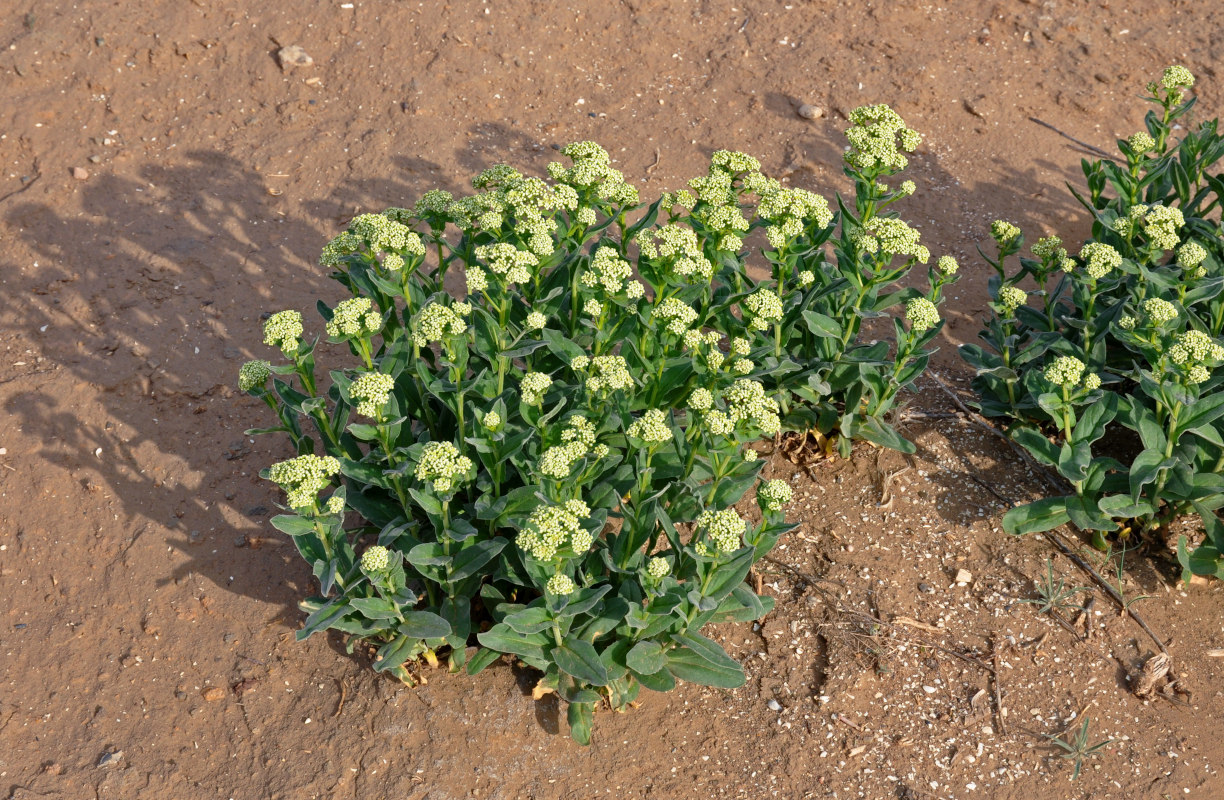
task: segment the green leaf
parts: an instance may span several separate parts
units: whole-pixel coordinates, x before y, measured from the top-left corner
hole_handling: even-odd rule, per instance
[[[350,612],[349,604],[341,598],[321,605],[317,605],[311,601],[301,603],[303,610],[313,609],[305,621],[303,627],[297,632],[295,637],[297,641],[301,641],[313,634],[328,629]]]
[[[480,541],[464,548],[454,557],[449,577],[451,582],[458,582],[467,578],[474,574],[500,553],[509,540],[501,536],[496,538]]]
[[[377,620],[398,619],[398,609],[396,604],[389,600],[379,597],[371,597],[369,598],[353,598],[349,601],[350,605],[368,619]]]
[[[503,622],[492,626],[488,631],[477,633],[477,639],[482,645],[498,652],[516,655],[541,660],[545,658],[544,646],[552,640],[542,634],[521,634],[516,632]]]
[[[1155,513],[1156,509],[1153,504],[1145,500],[1135,502],[1128,494],[1118,494],[1101,497],[1097,504],[1100,511],[1116,520],[1124,520],[1141,517]]]
[[[561,645],[554,646],[550,654],[553,660],[562,671],[590,685],[605,686],[608,682],[608,675],[605,667],[593,645],[589,642],[568,636]]]
[[[667,653],[667,669],[677,678],[690,682],[720,688],[737,688],[745,683],[746,677],[740,664],[729,657],[719,645],[699,634],[676,634],[672,639],[681,646]]]
[[[451,632],[451,625],[444,619],[435,613],[424,611],[406,611],[404,615],[404,622],[398,626],[397,630],[403,635],[413,638],[423,639],[440,638],[448,636]]]
[[[727,562],[719,566],[711,578],[704,596],[716,603],[728,595],[738,586],[742,583],[752,566],[755,554],[754,548],[746,547],[741,549]]]
[[[593,703],[572,703],[568,705],[567,720],[570,727],[571,738],[580,745],[589,746],[591,737],[593,717]]]
[[[487,647],[483,647],[466,663],[466,670],[468,674],[474,676],[499,659],[501,655],[498,651]]]
[[[506,616],[502,622],[518,633],[525,634],[533,634],[549,629],[553,623],[553,618],[547,609],[542,606],[534,606]]]
[[[642,674],[653,674],[663,669],[666,665],[666,653],[659,643],[652,641],[638,641],[629,651],[626,656],[626,664],[629,669]]]
[[[405,556],[405,560],[417,567],[444,566],[451,562],[451,557],[445,554],[441,543],[427,542],[413,547]]]
[[[1066,523],[1071,519],[1067,511],[1067,497],[1058,497],[1039,500],[1029,504],[1011,509],[1003,515],[1002,522],[1004,529],[1009,535],[1019,535],[1050,530]]]
[[[1137,456],[1132,463],[1129,473],[1129,482],[1132,498],[1137,500],[1141,497],[1144,485],[1157,481],[1160,472],[1173,466],[1177,463],[1172,459],[1165,459],[1162,453],[1150,450],[1146,450]]]
[[[405,635],[400,635],[395,639],[382,646],[377,652],[374,663],[374,670],[380,672],[391,670],[402,665],[405,661],[418,655],[421,651],[420,637],[412,637]]]
[[[667,692],[673,690],[676,686],[676,681],[672,674],[664,669],[651,674],[641,673],[635,671],[631,671],[634,677],[645,687],[657,692]]]
[[[809,331],[817,336],[836,339],[840,339],[843,334],[843,328],[836,320],[824,314],[809,310],[804,310],[803,316]]]
[[[1224,415],[1224,391],[1217,391],[1200,400],[1182,411],[1177,424],[1175,438],[1185,431],[1201,427],[1213,422]]]
[[[1036,429],[1028,427],[1017,427],[1009,432],[1010,437],[1041,462],[1050,465],[1057,465],[1059,461],[1059,448]]]
[[[296,515],[278,515],[271,518],[270,522],[274,527],[290,536],[300,536],[314,534],[318,534],[314,520]]]

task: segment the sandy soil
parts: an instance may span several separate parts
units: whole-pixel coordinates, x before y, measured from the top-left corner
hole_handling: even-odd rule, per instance
[[[339,296],[315,261],[320,247],[356,212],[408,204],[430,187],[457,189],[477,170],[499,161],[536,175],[567,141],[597,139],[647,194],[682,185],[717,147],[751,151],[770,173],[826,194],[845,187],[839,166],[845,113],[864,102],[888,102],[927,137],[910,170],[920,190],[907,209],[934,252],[960,256],[966,276],[953,293],[939,371],[963,389],[953,347],[976,334],[988,268],[973,254],[994,217],[1078,240],[1087,222],[1062,184],[1077,181],[1081,148],[1031,116],[1099,148],[1139,129],[1141,86],[1173,62],[1198,74],[1202,109],[1224,109],[1224,6],[1202,1],[859,2],[623,0],[568,9],[538,0],[452,3],[10,0],[0,10],[0,617],[0,798],[509,798],[632,797],[993,798],[1211,798],[1224,796],[1224,661],[1204,653],[1224,646],[1224,592],[1218,584],[1183,588],[1159,553],[1128,558],[1123,589],[1169,645],[1184,704],[1132,697],[1124,676],[1154,645],[1099,592],[1090,618],[1070,631],[1025,602],[1048,561],[1075,586],[1087,580],[1043,539],[1009,540],[997,528],[1003,509],[1042,490],[1011,453],[958,415],[934,383],[923,383],[908,429],[922,447],[913,462],[868,450],[805,474],[776,456],[772,475],[795,480],[799,528],[761,574],[779,606],[764,622],[714,631],[749,666],[749,685],[730,693],[687,686],[624,715],[600,714],[589,750],[571,744],[555,705],[530,700],[530,677],[503,665],[472,679],[438,673],[416,691],[379,678],[332,639],[292,642],[310,575],[267,521],[278,496],[255,473],[284,454],[281,443],[241,435],[264,420],[261,407],[230,388],[244,359],[267,356],[258,342],[260,314]],[[1116,738],[1076,780],[1049,740],[1087,717],[1095,740]],[[304,47],[313,65],[282,68],[274,54],[285,44]],[[795,113],[804,102],[823,111],[812,121]]]

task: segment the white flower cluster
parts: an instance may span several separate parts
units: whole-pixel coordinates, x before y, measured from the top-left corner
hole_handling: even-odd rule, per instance
[[[1080,385],[1086,366],[1082,360],[1072,356],[1060,356],[1045,368],[1043,375],[1046,381],[1058,386],[1069,387]]]
[[[800,188],[786,188],[778,186],[775,190],[772,186],[761,192],[756,214],[770,222],[766,230],[767,239],[772,247],[779,248],[803,232],[807,222],[811,221],[818,230],[826,227],[832,222],[833,214],[825,197]]]
[[[749,379],[737,379],[725,395],[730,417],[734,423],[749,422],[753,424],[766,436],[772,436],[780,430],[779,407],[777,401],[766,395],[763,383]]]
[[[456,310],[436,302],[431,302],[413,318],[413,342],[418,347],[426,347],[429,343],[442,341],[446,336],[463,334],[467,329],[467,324]]]
[[[348,231],[344,231],[326,244],[323,248],[320,255],[319,264],[323,266],[338,267],[343,263],[343,258],[360,250],[362,242],[358,236]]]
[[[413,206],[413,214],[419,218],[426,219],[443,217],[447,214],[453,199],[451,193],[440,189],[434,189],[426,192]]]
[[[570,476],[574,462],[582,458],[590,452],[595,442],[595,429],[592,423],[580,414],[571,417],[561,437],[564,444],[552,446],[545,450],[540,459],[539,466],[540,473],[555,480],[564,480]],[[604,447],[602,452],[605,456],[608,448]]]
[[[1111,271],[1121,265],[1122,257],[1118,251],[1108,244],[1097,242],[1089,242],[1083,246],[1080,252],[1080,258],[1086,262],[1086,270],[1090,278],[1098,281]]]
[[[715,546],[717,551],[725,553],[739,549],[742,539],[747,527],[746,523],[732,507],[715,511],[703,511],[697,520],[697,527],[705,531],[708,538]]]
[[[698,388],[693,390],[688,399],[687,404],[690,409],[699,412],[704,412],[709,410],[713,405],[713,395],[707,388]]]
[[[516,538],[517,546],[535,559],[545,562],[554,559],[559,552],[567,548],[573,555],[582,555],[588,551],[593,541],[590,533],[582,528],[582,520],[590,516],[590,508],[581,500],[573,499],[561,505],[538,507],[530,516]]]
[[[951,276],[957,273],[959,265],[956,259],[949,255],[944,255],[937,260],[936,267],[940,273],[946,276]]]
[[[930,329],[939,323],[940,317],[936,305],[925,297],[912,298],[907,302],[905,314],[914,332],[922,332]]]
[[[567,596],[576,591],[577,587],[573,580],[568,576],[564,574],[558,573],[549,578],[545,588],[547,593],[559,597]]]
[[[1004,220],[994,220],[991,226],[991,235],[1001,247],[1015,239],[1021,235],[1021,231],[1016,225]]]
[[[530,282],[532,275],[532,270],[539,265],[539,258],[533,253],[521,250],[509,243],[497,243],[495,244],[478,246],[475,250],[476,257],[485,262],[489,270],[500,277],[508,284],[520,284]]]
[[[573,165],[568,168],[557,162],[550,163],[547,168],[549,176],[557,182],[579,190],[593,190],[598,198],[619,205],[633,205],[639,202],[638,189],[625,181],[622,173],[610,166],[610,155],[595,142],[588,141],[569,144],[561,150],[562,154],[570,158]]]
[[[443,494],[451,491],[457,479],[466,475],[474,467],[471,459],[460,454],[458,450],[450,441],[435,441],[426,444],[421,454],[414,474],[417,480],[431,482],[434,493]]]
[[[906,127],[904,121],[894,110],[883,104],[856,108],[849,115],[851,126],[845,133],[851,146],[844,159],[854,168],[861,170],[879,169],[890,172],[897,172],[906,168],[908,160],[898,149],[912,153],[921,142],[921,136],[915,131]]]
[[[502,419],[500,414],[496,410],[491,410],[483,417],[483,424],[486,429],[491,431],[495,431],[502,425]]]
[[[1186,68],[1179,65],[1173,65],[1166,68],[1163,72],[1161,80],[1161,84],[1164,89],[1171,90],[1186,87],[1192,87],[1195,83],[1195,76]]]
[[[1153,324],[1159,326],[1175,319],[1178,315],[1177,309],[1172,303],[1161,298],[1149,298],[1143,302],[1143,309]]]
[[[382,214],[363,214],[354,218],[350,223],[348,230],[364,241],[368,249],[373,252],[405,252],[422,257],[425,253],[425,249],[419,235],[403,224],[393,220]]]
[[[1027,303],[1027,293],[1018,287],[1009,284],[1000,287],[998,291],[997,302],[1001,307],[1002,312],[1006,318],[1012,318],[1016,310]]]
[[[770,480],[759,488],[757,494],[762,507],[767,511],[778,511],[791,502],[793,496],[793,492],[789,484],[782,480]]]
[[[669,414],[661,409],[647,409],[642,416],[632,422],[626,431],[628,435],[642,440],[650,444],[655,444],[668,441],[672,438],[672,433],[669,423]]]
[[[682,338],[689,330],[689,326],[697,320],[697,312],[677,298],[671,297],[665,299],[653,309],[652,316],[656,319],[663,320],[666,324],[666,331]]]
[[[920,243],[920,233],[908,225],[905,221],[898,218],[872,217],[865,226],[852,233],[852,241],[863,251],[873,254],[878,253],[913,257],[921,263],[926,263],[930,257],[929,249]]]
[[[1135,155],[1143,155],[1155,148],[1155,141],[1147,131],[1140,131],[1127,138],[1127,144]]]
[[[1148,208],[1143,218],[1145,236],[1163,250],[1174,250],[1180,242],[1178,231],[1184,226],[1184,216],[1178,208],[1156,204]]]
[[[588,375],[586,383],[588,389],[594,392],[614,391],[632,388],[634,382],[628,370],[628,365],[624,358],[618,355],[604,355],[595,357],[587,363],[582,363],[576,358],[573,365],[576,370],[588,370]]]
[[[542,313],[537,311],[533,311],[527,314],[525,321],[525,327],[529,330],[541,330],[545,328],[547,324],[547,317]]]
[[[520,394],[522,401],[528,405],[539,405],[545,392],[552,384],[552,378],[547,374],[535,372],[530,372],[525,374],[520,382]]]
[[[308,508],[314,505],[319,492],[331,483],[331,478],[340,471],[339,461],[333,457],[308,454],[271,465],[268,471],[269,479],[281,486],[287,492],[287,502],[290,507],[296,509]]]
[[[654,581],[658,581],[670,574],[671,570],[671,565],[665,558],[659,557],[651,557],[647,563],[646,568],[647,575]]]
[[[379,314],[371,310],[371,300],[367,297],[357,297],[341,301],[334,310],[332,320],[326,324],[326,331],[329,336],[335,338],[348,338],[376,332],[381,328],[382,319]]]
[[[271,374],[271,365],[265,360],[253,360],[243,364],[239,370],[238,383],[241,391],[247,392],[265,385]]]
[[[1202,277],[1207,272],[1202,265],[1207,256],[1207,251],[1202,245],[1193,241],[1188,241],[1177,250],[1177,264],[1187,271],[1193,271],[1191,277],[1196,278]]]
[[[1189,383],[1202,383],[1209,379],[1213,367],[1224,361],[1224,347],[1217,343],[1206,333],[1196,330],[1189,330],[1179,335],[1177,342],[1169,350],[1169,355],[1172,361],[1186,370]]]
[[[713,265],[705,256],[695,233],[692,229],[673,224],[668,224],[652,230],[645,230],[638,234],[637,240],[641,254],[652,260],[662,260],[668,263],[671,271],[683,278],[699,277],[707,282],[713,277]]]
[[[583,285],[592,288],[599,286],[608,294],[616,294],[625,287],[625,282],[632,274],[632,268],[628,262],[620,258],[618,251],[612,247],[603,246],[597,249],[591,261],[591,269],[583,272],[579,279]]]
[[[377,372],[363,374],[353,381],[349,388],[351,398],[358,401],[357,413],[363,416],[374,418],[378,418],[382,408],[388,401],[390,393],[394,385],[394,380],[392,376]]]
[[[367,549],[363,554],[360,560],[360,566],[363,572],[368,574],[375,573],[379,573],[387,569],[389,562],[389,552],[386,547],[379,545],[374,545]]]
[[[780,297],[772,291],[766,288],[760,288],[745,298],[744,303],[750,313],[748,322],[750,327],[757,330],[767,330],[771,324],[778,322],[783,318],[783,305]]]
[[[297,350],[304,330],[300,312],[293,310],[285,310],[274,314],[265,321],[264,328],[264,345],[279,347],[285,355],[289,355]]]

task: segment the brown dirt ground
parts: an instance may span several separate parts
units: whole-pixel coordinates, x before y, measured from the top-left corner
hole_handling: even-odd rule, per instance
[[[650,195],[699,173],[713,148],[749,150],[774,174],[826,194],[845,187],[838,165],[846,111],[865,102],[888,102],[927,137],[910,170],[920,189],[907,208],[935,252],[960,256],[966,273],[945,307],[950,323],[937,367],[963,390],[953,347],[976,334],[988,268],[972,253],[994,217],[1079,240],[1087,222],[1062,184],[1078,178],[1079,147],[1028,119],[1032,115],[1101,148],[1138,129],[1143,110],[1134,96],[1169,62],[1196,72],[1204,109],[1224,109],[1224,6],[1207,1],[809,2],[634,0],[583,4],[579,11],[536,0],[453,2],[7,0],[0,12],[0,550],[0,798],[538,798],[617,797],[950,798],[1222,798],[1224,660],[1204,653],[1224,645],[1224,592],[1218,584],[1181,589],[1167,560],[1150,554],[1127,559],[1124,589],[1170,646],[1187,705],[1130,696],[1123,676],[1152,645],[1098,590],[1087,642],[1024,602],[1048,560],[1075,586],[1088,581],[1040,536],[1017,542],[998,532],[1005,501],[1038,496],[1040,484],[1007,449],[957,415],[933,382],[922,383],[908,428],[921,447],[909,472],[901,455],[863,450],[804,474],[776,455],[768,469],[795,482],[799,527],[760,576],[779,604],[762,625],[725,626],[714,632],[748,666],[749,684],[731,693],[686,686],[624,715],[600,713],[589,750],[571,744],[554,704],[529,698],[530,677],[500,665],[474,679],[437,672],[417,691],[377,677],[331,639],[292,642],[310,575],[266,521],[278,497],[255,473],[284,452],[279,442],[243,438],[264,409],[231,389],[240,362],[259,355],[259,314],[339,294],[314,262],[321,246],[355,212],[408,204],[429,187],[459,188],[476,170],[500,161],[539,175],[558,144],[595,138]],[[1116,738],[1075,783],[1047,739],[1089,716],[1094,740]],[[294,43],[313,55],[314,66],[281,70],[273,54]],[[993,699],[992,652],[996,652],[1003,719]],[[814,122],[795,114],[800,102],[824,109]]]

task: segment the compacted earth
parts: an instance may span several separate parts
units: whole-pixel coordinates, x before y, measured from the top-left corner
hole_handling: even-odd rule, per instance
[[[989,269],[975,252],[995,217],[1078,242],[1089,224],[1063,184],[1078,184],[1080,157],[1140,129],[1143,85],[1175,62],[1195,72],[1202,119],[1224,111],[1224,6],[1200,0],[855,1],[639,0],[594,3],[287,0],[259,5],[231,0],[7,0],[0,9],[0,765],[0,799],[61,798],[708,798],[1218,798],[1224,796],[1224,592],[1218,583],[1183,585],[1161,542],[1106,559],[1068,530],[1057,534],[1114,585],[1167,647],[1177,690],[1137,697],[1130,674],[1156,652],[1156,642],[1046,536],[1011,539],[1000,531],[1001,512],[1048,489],[1006,445],[953,404],[972,397],[954,348],[977,335]],[[839,167],[849,109],[886,101],[926,137],[909,171],[919,190],[903,209],[934,253],[958,256],[964,276],[946,303],[942,350],[901,418],[919,451],[911,458],[862,446],[849,458],[800,467],[774,452],[766,472],[793,482],[795,530],[755,576],[778,605],[764,621],[710,630],[747,668],[749,683],[733,692],[685,685],[669,695],[645,694],[629,714],[598,713],[591,747],[572,744],[556,701],[531,699],[532,676],[507,661],[473,678],[429,670],[416,690],[375,674],[336,637],[294,641],[311,575],[268,521],[281,497],[257,472],[286,455],[284,442],[242,434],[266,422],[265,409],[233,388],[241,362],[270,355],[260,343],[260,315],[341,296],[315,260],[322,245],[359,212],[408,205],[430,187],[461,191],[474,172],[500,161],[537,175],[568,141],[598,140],[647,197],[683,185],[719,147],[754,153],[768,173],[827,195],[847,188]],[[1088,611],[1042,612],[1035,586],[1050,570]],[[1088,724],[1079,778],[1065,749]]]

